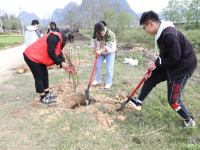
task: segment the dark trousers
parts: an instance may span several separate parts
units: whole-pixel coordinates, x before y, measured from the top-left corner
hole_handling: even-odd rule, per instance
[[[138,99],[141,101],[143,101],[155,86],[159,83],[165,81],[167,81],[168,93],[168,101],[170,106],[182,117],[187,120],[189,120],[191,117],[189,113],[180,99],[181,97],[181,93],[186,84],[188,79],[190,78],[194,71],[194,70],[187,74],[186,74],[183,76],[170,82],[167,71],[165,68],[156,68],[156,69],[152,71],[152,73],[151,77],[147,79],[144,83],[139,96]]]
[[[49,88],[48,72],[46,65],[37,63],[31,60],[24,54],[22,55],[24,55],[24,59],[27,64],[29,67],[34,77],[35,81],[36,92],[38,93],[42,93],[45,91],[43,90]]]

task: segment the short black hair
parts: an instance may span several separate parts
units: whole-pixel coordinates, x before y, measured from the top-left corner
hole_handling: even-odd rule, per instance
[[[55,22],[51,22],[50,25],[51,27],[51,25],[55,25],[56,28],[56,23]]]
[[[38,26],[39,22],[38,20],[32,20],[32,24],[30,25],[34,25],[37,24]]]
[[[160,20],[157,14],[158,13],[156,13],[153,11],[146,11],[145,13],[144,11],[140,19],[140,25],[145,24],[146,24],[150,21],[158,23],[160,23]]]

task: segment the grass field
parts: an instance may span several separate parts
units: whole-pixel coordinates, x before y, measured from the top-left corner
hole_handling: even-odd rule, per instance
[[[21,149],[68,150],[128,150],[132,149],[143,150],[155,149],[156,150],[165,149],[196,150],[200,149],[200,115],[199,111],[200,101],[200,94],[199,96],[200,87],[199,72],[196,71],[187,84],[182,94],[182,100],[190,113],[194,116],[196,123],[196,128],[183,128],[182,123],[183,119],[168,105],[167,94],[167,87],[166,82],[161,83],[155,87],[145,100],[141,111],[126,111],[122,114],[118,112],[109,113],[109,115],[114,121],[117,127],[114,131],[107,131],[98,127],[98,122],[93,119],[92,114],[82,111],[59,109],[56,113],[49,108],[44,107],[33,107],[22,116],[15,116],[10,113],[12,109],[21,109],[23,112],[28,109],[36,96],[33,77],[30,75],[16,74],[9,80],[0,85],[0,120],[0,149]],[[122,63],[127,55],[125,52],[118,52],[119,58],[115,58],[113,84],[112,88],[105,90],[106,89],[90,92],[93,94],[104,94],[109,97],[122,93],[126,94],[130,94],[141,79],[147,68],[146,64],[151,61],[136,54],[128,54],[133,58],[138,58],[140,61],[138,66],[132,67]],[[91,48],[80,46],[80,53],[81,59],[87,59],[86,64],[81,66],[78,72],[80,82],[84,82],[88,83],[91,72],[93,67],[94,59]],[[69,77],[58,69],[50,74],[50,86],[59,83],[64,79]],[[102,72],[102,81],[105,82],[106,74],[106,67],[103,63]],[[120,115],[123,115],[127,117],[125,121],[120,121],[116,118]],[[95,135],[95,139],[85,135],[87,131]],[[62,128],[67,126],[70,123],[68,130],[61,132]],[[43,110],[49,110],[49,113],[39,113]],[[166,127],[161,130],[154,133],[151,132],[164,127]],[[50,121],[47,120],[52,116],[56,117]],[[200,56],[198,56],[198,62],[200,62]],[[100,105],[98,110],[102,110]],[[141,134],[151,133],[148,135]],[[138,95],[140,90],[137,91]],[[198,65],[198,71],[200,70]]]
[[[3,36],[1,37],[0,38],[0,49],[2,49],[8,46],[11,46],[19,43],[23,43],[24,41],[24,37],[22,36]]]

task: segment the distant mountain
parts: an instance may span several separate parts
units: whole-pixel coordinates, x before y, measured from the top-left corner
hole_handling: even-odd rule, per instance
[[[142,14],[143,13],[137,12],[137,15],[139,19],[141,18]]]
[[[53,12],[51,20],[55,22],[57,22],[59,20],[59,16],[60,16],[64,9],[60,9],[58,8]]]
[[[41,19],[34,13],[29,13],[25,11],[22,11],[23,23],[25,26],[30,26],[32,22],[32,20],[38,20],[39,22],[39,26],[40,28],[45,26],[45,27],[49,24],[49,20],[47,19]],[[19,18],[21,21],[21,13],[18,13],[20,14],[16,17]]]
[[[80,8],[84,6],[82,1],[81,5],[77,5],[75,2],[71,2],[68,4],[63,8],[59,9],[60,8],[55,9],[55,10],[52,15],[51,20],[52,21],[56,22],[57,26],[58,25],[64,22],[66,15],[68,12],[69,11],[74,11],[73,9],[76,5],[80,10],[82,9]],[[110,2],[116,4],[120,3],[119,4],[119,10],[122,11],[127,11],[125,12],[129,13],[135,17],[135,24],[138,25],[139,25],[139,19],[138,15],[134,12],[129,5],[126,0],[107,0],[108,4]],[[25,26],[31,25],[32,20],[37,19],[40,23],[40,27],[45,26],[47,26],[49,24],[49,20],[41,19],[35,14],[33,13],[29,13],[25,11],[22,12],[23,18],[23,22]],[[21,19],[21,15],[20,13],[17,17]]]
[[[136,24],[139,25],[139,18],[135,12],[136,11],[132,10],[130,6],[126,0],[111,0],[113,3],[118,4],[119,2],[119,7],[120,11],[125,11],[130,14],[134,16],[136,18],[134,19]]]
[[[26,26],[31,25],[32,20],[36,20],[35,19],[39,21],[40,23],[40,19],[36,14],[32,13],[29,13],[25,11],[22,11],[23,21],[24,25]],[[16,17],[19,18],[21,21],[21,13]]]
[[[127,2],[126,0],[106,0],[106,3],[112,6],[113,5],[117,5],[115,6],[117,7],[119,3],[119,10],[121,11],[125,11],[135,17],[134,21],[136,25],[139,25],[139,19],[137,15],[134,11],[135,10],[132,10],[130,6]],[[85,7],[83,1],[80,6],[80,10],[82,11],[86,10],[83,8]],[[116,13],[116,9],[117,9],[116,7],[115,10],[114,10]],[[98,7],[97,5],[96,7]],[[112,7],[111,9],[113,9]]]
[[[160,13],[157,13],[159,17],[161,20],[165,20],[166,22],[166,18],[163,16],[163,12],[158,12]]]
[[[51,20],[55,22],[57,23],[55,24],[59,24],[63,23],[64,19],[65,20],[66,13],[67,15],[68,11],[73,11],[73,9],[75,6],[79,6],[74,2],[71,2],[65,6],[64,9],[58,9],[58,8],[53,12]]]

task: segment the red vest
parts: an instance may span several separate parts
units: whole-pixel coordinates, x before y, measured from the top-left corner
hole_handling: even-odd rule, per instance
[[[61,33],[55,32],[49,32],[51,33],[46,35],[39,39],[35,42],[26,48],[24,53],[25,53],[26,56],[31,60],[37,63],[44,64],[48,66],[50,66],[54,64],[54,63],[50,57],[49,58],[48,52],[48,48],[47,39],[50,34],[53,34],[58,35],[60,39],[60,40],[57,45],[56,48],[55,53],[57,56],[61,53],[62,43]]]

